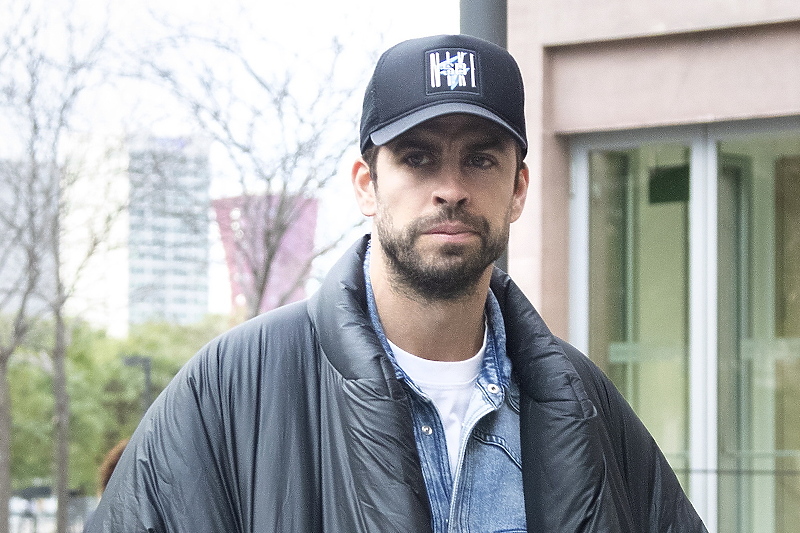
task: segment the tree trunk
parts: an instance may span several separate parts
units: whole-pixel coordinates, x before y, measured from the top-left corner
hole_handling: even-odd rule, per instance
[[[55,423],[55,494],[57,498],[56,533],[66,533],[68,529],[68,518],[69,496],[68,490],[69,472],[69,397],[66,385],[66,358],[67,336],[66,326],[61,309],[56,309],[55,316],[55,342],[52,356],[53,362],[53,388],[55,403],[54,419]]]
[[[9,358],[6,354],[0,353],[0,533],[9,533],[10,526],[9,521],[9,502],[11,495],[11,474],[10,470],[11,434],[11,404],[8,375],[8,362]]]

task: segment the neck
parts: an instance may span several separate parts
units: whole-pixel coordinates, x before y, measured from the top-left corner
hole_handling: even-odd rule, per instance
[[[492,269],[490,265],[474,289],[469,294],[454,300],[431,300],[416,294],[411,290],[398,287],[392,283],[383,255],[375,245],[370,264],[370,275],[377,308],[385,334],[389,340],[407,352],[426,359],[441,361],[462,361],[475,355],[482,345],[484,330],[484,310]]]

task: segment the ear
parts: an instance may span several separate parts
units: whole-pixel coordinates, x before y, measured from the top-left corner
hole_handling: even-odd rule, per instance
[[[363,158],[359,157],[354,163],[351,172],[351,179],[357,203],[363,215],[370,217],[376,215],[376,206],[375,187],[372,180],[369,167]]]
[[[515,222],[520,217],[525,205],[529,184],[529,170],[526,164],[523,163],[522,167],[519,171],[515,183],[515,188],[512,200],[511,213],[511,217],[510,222]]]

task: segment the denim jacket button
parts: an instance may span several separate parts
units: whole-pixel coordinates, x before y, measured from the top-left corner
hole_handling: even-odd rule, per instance
[[[487,387],[488,392],[492,394],[496,394],[500,391],[500,387],[496,384],[488,384]]]
[[[433,433],[433,429],[428,425],[422,425],[421,428],[422,433],[426,435],[430,435]]]

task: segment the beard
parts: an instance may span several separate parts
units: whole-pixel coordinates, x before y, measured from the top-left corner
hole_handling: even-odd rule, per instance
[[[427,301],[453,301],[472,294],[489,266],[504,252],[508,242],[509,224],[504,224],[499,230],[493,231],[489,222],[483,217],[469,214],[457,206],[444,208],[436,215],[416,219],[400,232],[393,227],[391,216],[381,207],[374,222],[381,247],[387,259],[392,285],[412,296],[416,295]],[[480,237],[480,246],[475,250],[473,245],[457,244],[446,244],[423,256],[417,245],[419,239],[430,227],[442,223],[455,221],[465,224]]]

